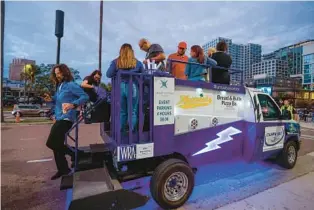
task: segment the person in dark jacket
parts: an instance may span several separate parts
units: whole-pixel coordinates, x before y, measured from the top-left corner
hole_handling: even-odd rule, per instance
[[[89,96],[89,97],[92,102],[96,102],[98,97],[96,91],[95,92],[95,87],[98,87],[100,83],[102,75],[101,71],[99,70],[95,70],[88,76],[86,76],[81,84],[81,86],[84,90]]]
[[[144,72],[144,68],[141,62],[135,58],[134,52],[130,44],[125,43],[121,46],[119,56],[118,58],[113,60],[106,74],[107,77],[110,78],[114,77],[118,71],[127,71],[129,72],[140,73]],[[120,119],[121,125],[121,129],[124,133],[127,122],[128,114],[128,105],[129,79],[128,75],[121,75],[121,81],[120,85],[121,91],[121,97],[120,102],[121,106]],[[130,101],[132,104],[132,125],[129,125],[130,130],[136,131],[135,130],[137,126],[138,118],[139,107],[138,109],[139,99],[139,95],[138,84],[133,79],[132,92],[132,100]]]
[[[213,53],[212,57],[211,58],[215,60],[217,62],[217,66],[219,67],[230,68],[232,61],[231,56],[226,53],[227,51],[227,46],[226,42],[222,41],[221,41],[217,44],[216,48],[217,52]],[[227,69],[212,68],[212,81],[213,83],[226,84],[230,85],[230,75]]]

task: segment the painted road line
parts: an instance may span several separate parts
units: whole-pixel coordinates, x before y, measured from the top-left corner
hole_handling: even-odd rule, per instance
[[[27,161],[27,163],[32,163],[45,162],[52,161],[52,158],[47,158],[49,159],[45,159],[33,160]]]
[[[314,158],[314,152],[312,152],[305,155],[313,156]]]
[[[312,135],[306,135],[302,134],[304,135],[301,134],[301,138],[307,139],[314,140],[314,136]]]

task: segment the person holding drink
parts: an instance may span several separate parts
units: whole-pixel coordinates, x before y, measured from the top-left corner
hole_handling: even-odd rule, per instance
[[[46,143],[46,146],[52,150],[54,155],[55,162],[57,167],[57,173],[52,176],[51,180],[57,179],[64,175],[67,175],[70,171],[65,155],[69,155],[72,157],[74,154],[64,143],[66,133],[70,130],[77,117],[77,112],[76,108],[81,105],[82,105],[87,101],[89,97],[79,85],[75,83],[72,75],[67,65],[63,64],[54,66],[52,70],[51,75],[51,79],[56,86],[57,87],[55,95],[50,99],[55,105],[55,119],[56,121],[53,125]],[[48,100],[49,96],[45,99]]]

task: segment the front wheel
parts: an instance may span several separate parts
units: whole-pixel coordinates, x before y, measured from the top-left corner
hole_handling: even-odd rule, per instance
[[[287,169],[292,169],[295,165],[297,161],[298,154],[297,145],[295,141],[291,140],[292,141],[289,141],[285,144],[283,149],[282,151],[277,158],[278,158],[279,164],[283,167]]]
[[[181,207],[189,198],[193,190],[194,186],[194,175],[193,171],[189,165],[185,162],[181,160],[177,159],[168,159],[159,165],[155,170],[152,176],[150,183],[150,189],[152,196],[157,204],[164,209],[173,209]]]

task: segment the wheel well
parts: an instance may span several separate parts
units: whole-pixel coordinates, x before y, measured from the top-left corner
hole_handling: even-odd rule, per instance
[[[296,138],[298,137],[293,136],[289,138],[288,138],[285,144],[290,141],[294,141],[295,142],[297,146],[297,149],[299,152],[300,148],[300,141]]]

